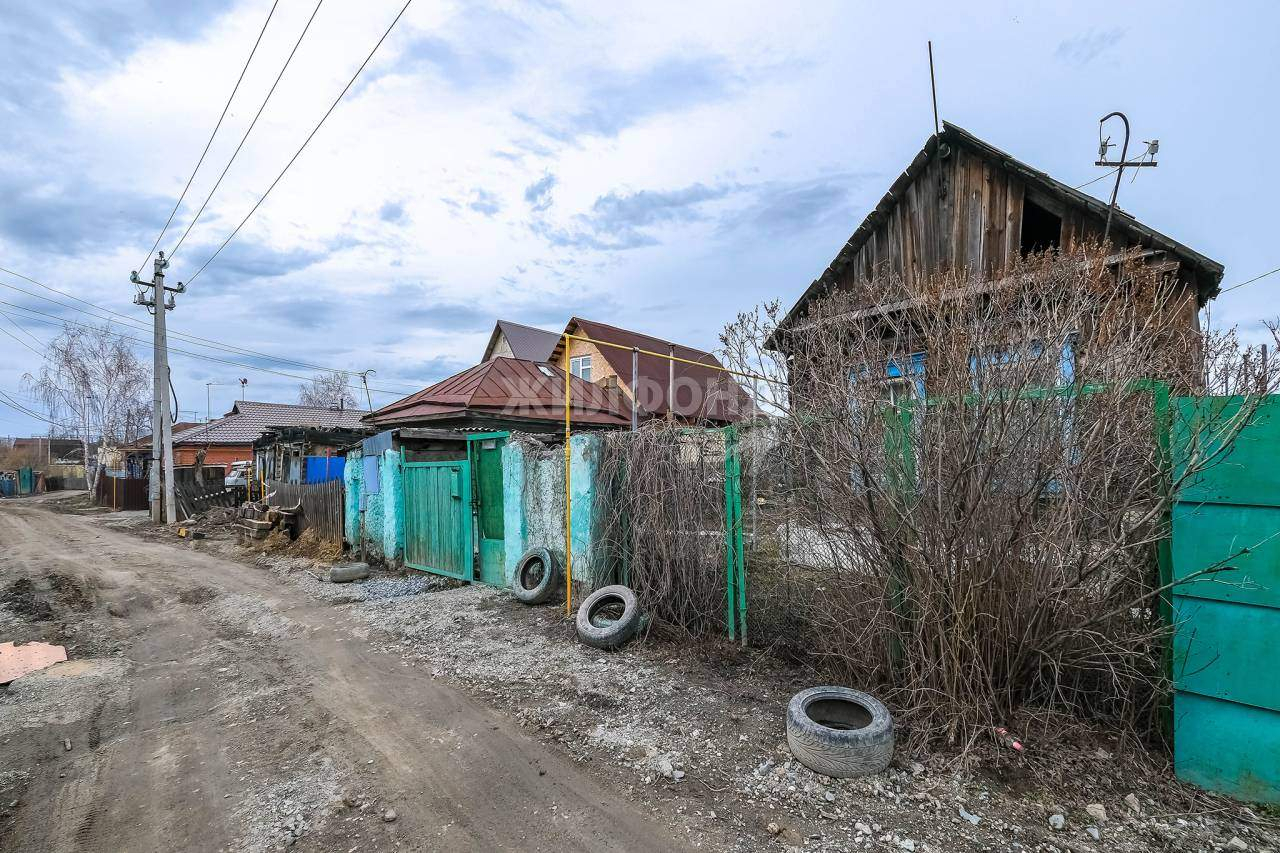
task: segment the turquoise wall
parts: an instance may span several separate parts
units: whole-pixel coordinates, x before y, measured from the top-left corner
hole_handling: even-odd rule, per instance
[[[364,478],[363,456],[360,450],[348,452],[344,475],[346,487],[346,539],[357,551],[362,540],[367,557],[397,565],[403,560],[404,546],[404,503],[402,485],[401,457],[398,450],[388,449],[379,458],[379,491],[366,494]],[[361,526],[360,503],[362,494],[364,499],[363,530]]]
[[[530,440],[513,437],[504,447],[502,452],[504,504],[505,565],[508,584],[513,579],[520,557],[531,547],[548,547],[564,566],[564,446],[545,446]],[[595,433],[572,436],[570,446],[573,565],[575,586],[591,587],[596,585],[595,571],[596,565],[593,531],[598,450],[601,437]]]
[[[382,510],[381,547],[383,556],[388,562],[399,563],[403,560],[404,550],[404,499],[402,483],[402,460],[399,450],[386,450],[380,462]]]
[[[362,454],[358,449],[347,454],[344,470],[344,537],[347,544],[353,549],[358,549],[360,533],[360,496],[363,477]]]

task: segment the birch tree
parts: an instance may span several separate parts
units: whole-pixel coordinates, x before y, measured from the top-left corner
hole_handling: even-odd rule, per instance
[[[105,324],[100,327],[67,324],[60,335],[50,343],[38,374],[26,373],[23,378],[24,385],[41,400],[53,420],[65,423],[81,442],[88,484],[91,490],[96,486],[96,466],[91,464],[90,447],[96,438],[109,445],[135,442],[148,422],[151,373],[130,349],[127,341]]]

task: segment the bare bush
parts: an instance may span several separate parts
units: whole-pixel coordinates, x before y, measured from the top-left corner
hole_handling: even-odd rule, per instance
[[[782,325],[777,305],[740,318],[723,336],[728,365],[774,380],[754,383],[760,408],[774,417],[750,430],[743,451],[752,641],[779,647],[827,676],[886,692],[907,732],[918,741],[963,745],[1026,712],[1107,717],[1129,732],[1149,734],[1166,690],[1169,583],[1161,578],[1155,552],[1169,535],[1170,498],[1181,482],[1215,463],[1276,381],[1276,371],[1231,336],[1200,333],[1195,324],[1195,296],[1143,263],[1106,257],[1096,250],[1028,257],[997,282],[943,273],[912,284],[889,278],[872,280],[857,294],[835,294],[813,304],[805,317]],[[724,616],[723,449],[668,427],[608,437],[602,468],[614,479],[605,526],[633,584],[654,614],[697,633],[721,624]],[[1167,441],[1175,415],[1167,396],[1224,391],[1245,395],[1217,423],[1196,422],[1186,462],[1173,474]]]

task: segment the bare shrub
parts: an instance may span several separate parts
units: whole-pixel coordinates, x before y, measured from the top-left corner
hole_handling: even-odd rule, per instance
[[[910,735],[919,741],[966,744],[1028,709],[1108,718],[1129,732],[1150,733],[1167,686],[1165,660],[1169,627],[1161,607],[1169,592],[1158,571],[1155,549],[1169,534],[1170,495],[1180,482],[1216,462],[1277,379],[1262,357],[1228,336],[1197,331],[1194,296],[1142,261],[1108,259],[1097,248],[1068,255],[1049,254],[1014,263],[999,282],[947,272],[913,283],[885,277],[815,302],[804,317],[784,326],[776,304],[742,318],[723,335],[728,365],[780,380],[756,384],[761,409],[776,416],[760,441],[748,444],[743,467],[757,499],[748,503],[751,626],[754,642],[777,644],[832,678],[885,691]],[[1174,477],[1161,434],[1171,426],[1156,398],[1173,394],[1241,393],[1241,404],[1214,423],[1196,422],[1191,456]],[[701,581],[661,604],[689,621],[687,600],[712,613],[713,589]],[[683,492],[660,520],[673,530],[687,512]],[[630,470],[650,472],[652,450],[625,458]],[[650,546],[659,554],[691,546],[665,542]],[[649,476],[678,476],[666,464]],[[654,589],[678,585],[664,578]]]

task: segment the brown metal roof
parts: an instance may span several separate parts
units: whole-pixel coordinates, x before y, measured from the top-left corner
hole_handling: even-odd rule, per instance
[[[485,360],[491,359],[500,333],[505,337],[512,351],[511,357],[537,362],[547,362],[561,337],[558,333],[505,320],[497,320],[484,356]]]
[[[618,376],[620,385],[630,386],[632,371],[632,348],[660,353],[672,352],[678,358],[699,362],[707,367],[675,362],[675,415],[694,420],[704,419],[727,423],[734,422],[749,416],[753,410],[750,398],[730,373],[723,372],[721,362],[708,352],[606,324],[575,317],[569,321],[566,331],[596,340],[621,345],[629,349],[604,346],[598,348]],[[637,359],[637,372],[641,381],[639,400],[641,409],[648,415],[665,416],[670,408],[668,400],[669,359],[640,353]],[[562,343],[553,355],[553,360],[560,357]]]
[[[379,428],[470,414],[564,423],[564,373],[557,367],[532,361],[505,357],[497,357],[472,367],[418,392],[375,411],[364,420]],[[630,424],[630,403],[619,393],[571,376],[571,420],[573,424],[625,426]]]

